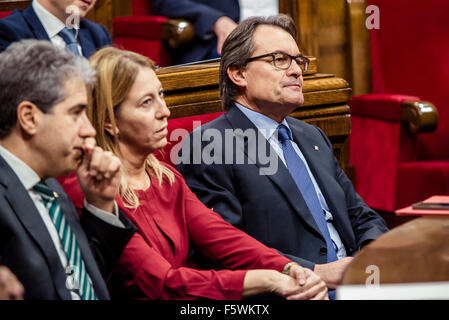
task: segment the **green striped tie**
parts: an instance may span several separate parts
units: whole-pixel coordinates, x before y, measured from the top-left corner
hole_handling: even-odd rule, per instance
[[[45,183],[41,181],[34,186],[34,190],[40,194],[46,207],[59,235],[65,253],[68,261],[68,265],[74,267],[74,279],[79,289],[78,293],[82,300],[98,300],[93,287],[92,282],[88,274],[77,242],[75,236],[60,209],[58,202],[58,194],[50,189]]]

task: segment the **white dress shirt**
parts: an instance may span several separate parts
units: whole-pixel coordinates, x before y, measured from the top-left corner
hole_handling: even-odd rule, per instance
[[[279,13],[278,0],[240,0],[240,21],[252,16],[269,16],[274,15]]]
[[[0,154],[17,176],[20,181],[24,186],[35,205],[49,233],[53,243],[54,244],[64,270],[67,270],[68,263],[66,254],[65,254],[61,240],[55,226],[50,217],[49,213],[44,204],[41,195],[32,188],[42,179],[24,162],[11,153],[6,149],[0,145]],[[115,202],[115,214],[112,214],[99,209],[85,201],[84,203],[86,208],[93,214],[104,221],[117,227],[124,227],[118,216],[118,208]],[[71,290],[72,298],[74,300],[78,300],[81,298]]]
[[[268,141],[286,167],[287,167],[283,152],[282,145],[274,133],[276,132],[277,128],[280,124],[272,119],[260,113],[251,110],[237,103],[235,104],[248,118]],[[333,224],[333,217],[322,192],[313,175],[304,156],[296,143],[292,139],[292,145],[295,151],[304,163],[308,173],[311,179],[318,197],[321,207],[324,211],[328,229],[333,243],[336,248],[337,258],[340,259],[347,256],[346,250],[340,237],[336,229]],[[284,125],[291,131],[286,120],[285,119],[280,123]]]
[[[59,33],[66,25],[60,20],[43,7],[37,0],[33,0],[32,6],[36,14],[43,26],[49,37],[51,42],[56,46],[60,48],[65,48],[66,44],[62,37],[58,35]],[[81,46],[78,41],[78,50],[81,56],[83,55]]]

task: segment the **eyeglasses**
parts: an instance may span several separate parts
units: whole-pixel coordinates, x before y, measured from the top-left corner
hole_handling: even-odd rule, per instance
[[[299,54],[296,56],[292,56],[284,52],[280,51],[274,52],[250,58],[245,61],[248,63],[264,57],[272,57],[271,61],[275,67],[283,70],[287,70],[291,65],[293,58],[301,69],[303,73],[307,72],[310,61],[309,59]]]

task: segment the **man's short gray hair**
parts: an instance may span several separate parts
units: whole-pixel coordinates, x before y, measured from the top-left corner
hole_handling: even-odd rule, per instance
[[[50,41],[28,40],[24,40],[11,44],[0,56],[0,140],[9,135],[17,120],[17,106],[24,101],[29,101],[33,103],[45,113],[50,111],[53,106],[66,98],[65,85],[70,79],[77,78],[81,79],[87,87],[93,86],[96,80],[95,73],[90,67],[88,62],[85,58],[76,56],[64,49],[57,48]]]
[[[222,101],[222,106],[225,111],[233,106],[235,98],[240,94],[241,88],[232,82],[227,73],[228,67],[246,67],[246,62],[252,55],[254,51],[253,35],[259,25],[266,25],[278,27],[286,31],[295,39],[296,37],[296,28],[292,18],[284,14],[281,14],[268,17],[251,17],[241,22],[230,34],[226,39],[222,48],[222,56],[220,64],[219,79],[220,93]]]

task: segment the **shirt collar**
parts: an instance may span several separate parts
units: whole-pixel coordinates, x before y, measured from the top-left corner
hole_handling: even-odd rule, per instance
[[[37,0],[33,0],[32,5],[33,8],[35,12],[47,33],[50,39],[51,39],[55,36],[65,27],[64,23],[55,16],[52,14],[41,5]]]
[[[35,186],[41,179],[35,171],[30,168],[27,164],[0,145],[0,154],[7,163],[12,169],[26,189],[29,190]]]
[[[289,131],[290,136],[292,136],[291,131],[285,118],[283,120],[281,123],[279,123],[265,115],[247,108],[236,102],[235,103],[236,107],[238,107],[248,118],[264,136],[268,140],[270,140],[276,131],[278,126],[282,124],[286,126]]]

